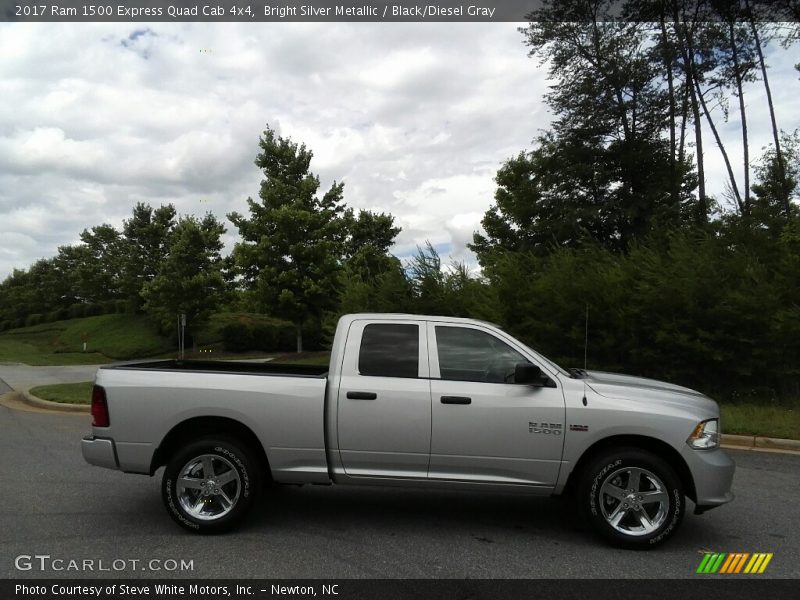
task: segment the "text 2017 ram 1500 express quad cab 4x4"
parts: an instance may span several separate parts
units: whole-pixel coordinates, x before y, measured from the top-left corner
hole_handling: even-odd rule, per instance
[[[162,360],[100,367],[92,397],[93,432],[82,441],[83,456],[91,464],[151,476],[163,465],[162,497],[169,513],[183,527],[206,534],[230,529],[250,510],[261,483],[422,485],[498,491],[523,491],[539,495],[571,494],[594,529],[611,542],[628,547],[653,547],[673,534],[683,518],[686,497],[693,499],[698,513],[730,501],[734,464],[721,448],[718,404],[697,391],[653,380],[593,371],[566,371],[493,325],[469,319],[395,314],[357,314],[342,317],[337,326],[329,366]]]

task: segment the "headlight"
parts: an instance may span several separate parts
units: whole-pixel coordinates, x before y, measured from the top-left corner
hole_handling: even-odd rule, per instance
[[[720,435],[719,420],[715,418],[700,422],[695,428],[687,440],[687,444],[696,449],[712,449],[718,447],[720,442]]]

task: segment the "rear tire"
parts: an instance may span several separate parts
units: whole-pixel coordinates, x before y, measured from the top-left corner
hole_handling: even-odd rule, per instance
[[[631,549],[649,549],[661,544],[673,535],[681,523],[685,508],[685,497],[681,480],[667,462],[651,452],[636,448],[617,448],[602,453],[589,463],[580,476],[577,495],[578,506],[595,532],[614,545]]]
[[[234,528],[245,516],[252,506],[259,484],[257,462],[247,447],[235,440],[221,436],[204,438],[188,443],[177,451],[166,465],[162,480],[162,498],[169,514],[182,527],[197,533],[220,533]]]

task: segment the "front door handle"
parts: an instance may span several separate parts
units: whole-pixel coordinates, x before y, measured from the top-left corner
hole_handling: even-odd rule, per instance
[[[441,396],[441,404],[460,404],[462,405],[467,404],[471,404],[471,397],[455,396]]]
[[[377,394],[373,392],[348,391],[346,395],[347,399],[362,400],[374,400],[377,398]]]

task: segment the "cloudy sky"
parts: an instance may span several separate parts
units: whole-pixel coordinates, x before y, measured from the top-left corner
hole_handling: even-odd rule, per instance
[[[528,57],[516,24],[373,23],[147,24],[0,24],[0,240],[0,279],[39,258],[55,255],[58,245],[76,242],[82,229],[105,222],[119,226],[138,200],[152,204],[174,203],[181,214],[213,212],[221,218],[234,209],[246,213],[246,197],[256,196],[261,175],[253,163],[261,131],[267,123],[314,151],[312,166],[326,188],[334,180],[345,180],[345,201],[352,207],[391,212],[403,229],[394,252],[400,257],[411,255],[416,245],[430,240],[445,257],[475,263],[465,246],[493,199],[495,171],[505,159],[528,147],[539,129],[547,127],[550,117],[541,97],[547,88],[546,70]],[[794,102],[800,89],[793,52],[773,51],[769,56],[780,126],[790,131],[800,125]],[[753,146],[756,150],[771,140],[762,88],[748,90]],[[722,193],[725,173],[709,137],[709,191]],[[721,127],[736,161],[738,123]],[[236,229],[228,233],[229,247]]]

